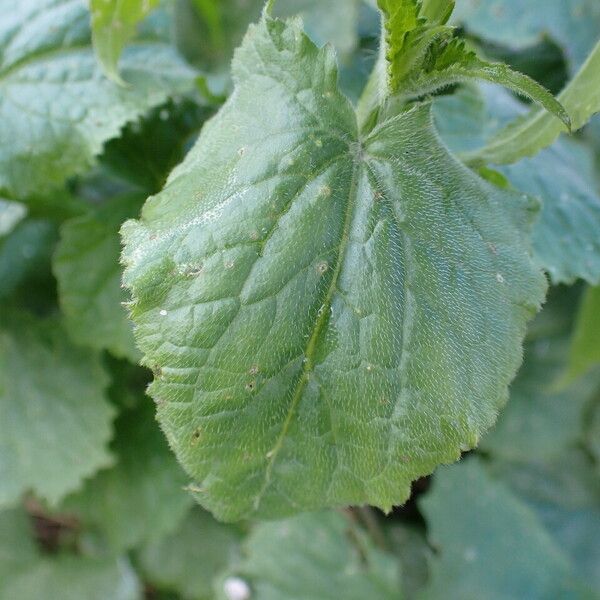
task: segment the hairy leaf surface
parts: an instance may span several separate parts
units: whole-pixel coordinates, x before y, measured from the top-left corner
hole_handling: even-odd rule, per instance
[[[235,92],[215,119],[209,122],[184,163],[173,172],[163,192],[147,201],[140,221],[124,225],[126,282],[133,292],[132,315],[145,361],[157,374],[150,391],[158,405],[158,417],[182,464],[197,481],[197,499],[223,519],[236,519],[253,514],[271,517],[324,506],[370,503],[387,509],[409,497],[411,481],[474,446],[506,400],[506,387],[519,364],[524,326],[544,296],[545,282],[530,260],[526,233],[536,208],[529,198],[493,188],[457,162],[436,139],[427,105],[389,117],[364,137],[359,136],[355,112],[336,87],[336,70],[330,48],[318,50],[293,21],[288,24],[268,18],[250,30],[234,62]]]
[[[0,139],[7,141],[0,150],[0,187],[16,199],[32,194],[42,194],[63,183],[66,178],[84,170],[100,152],[105,141],[116,136],[125,123],[138,118],[152,107],[161,104],[171,95],[189,89],[192,84],[193,73],[167,44],[150,39],[138,42],[126,50],[122,63],[122,74],[128,86],[117,85],[103,76],[91,46],[88,11],[84,0],[24,0],[15,4],[12,0],[0,0]]]
[[[107,377],[96,355],[71,345],[58,322],[38,323],[31,319],[3,311],[0,327],[0,506],[14,504],[24,492],[31,491],[54,504],[79,485],[85,477],[112,462],[106,446],[111,434],[112,409],[104,395]]]
[[[394,557],[375,548],[364,532],[342,514],[332,511],[303,515],[279,522],[258,524],[251,533],[244,547],[245,558],[233,572],[250,583],[253,598],[257,600],[337,600],[341,598],[348,600],[397,600],[401,595],[398,565]],[[221,591],[218,600],[226,600],[231,597]]]

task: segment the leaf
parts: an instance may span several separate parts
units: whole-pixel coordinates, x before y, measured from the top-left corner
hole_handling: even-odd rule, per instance
[[[533,158],[499,168],[515,188],[539,198],[543,202],[540,216],[534,227],[533,246],[537,261],[548,273],[552,282],[572,284],[576,279],[583,279],[593,284],[600,282],[600,198],[595,180],[594,156],[588,146],[564,137]],[[500,90],[491,91],[484,88],[479,94],[474,90],[436,100],[435,112],[441,135],[453,150],[464,150],[483,145],[494,132],[494,128],[523,113],[523,107]]]
[[[543,149],[551,145],[565,129],[564,125],[548,113],[533,109],[528,115],[517,120],[498,133],[485,147],[477,151],[465,154],[463,158],[467,162],[475,165],[484,163],[507,164],[514,163],[525,157],[533,156]],[[600,43],[598,43],[575,77],[558,97],[558,99],[571,117],[571,128],[574,132],[584,126],[595,113],[600,111],[600,88],[597,84],[600,73]]]
[[[474,51],[468,49],[462,40],[455,38],[453,28],[444,25],[453,10],[453,2],[448,2],[445,7],[430,3],[424,5],[416,0],[379,0],[378,4],[384,13],[385,41],[385,56],[388,66],[388,83],[390,92],[397,95],[401,101],[406,102],[428,95],[454,84],[471,80],[483,80],[502,85],[538,103],[570,128],[570,117],[561,104],[545,88],[529,77],[513,70],[505,64],[488,62],[479,58]],[[436,20],[431,21],[426,17],[427,13]]]
[[[173,171],[164,190],[145,204],[140,221],[123,226],[125,281],[133,293],[131,312],[145,364],[160,370],[149,391],[158,403],[158,418],[181,463],[198,482],[196,498],[221,519],[234,520],[251,515],[275,517],[320,507],[370,503],[388,509],[409,497],[411,481],[477,444],[478,436],[492,424],[507,395],[506,388],[520,362],[520,346],[525,324],[542,300],[546,283],[530,261],[526,229],[536,209],[529,199],[494,188],[462,167],[437,141],[426,105],[391,117],[360,140],[354,110],[338,90],[331,48],[317,49],[293,21],[288,24],[267,17],[251,29],[234,62],[235,91],[218,115],[208,123],[185,162]]]
[[[524,365],[512,386],[509,402],[494,428],[482,440],[481,447],[492,456],[509,460],[550,460],[559,456],[569,447],[581,441],[585,408],[600,388],[600,377],[596,373],[557,390],[557,384],[565,370],[568,344],[565,332],[556,335],[538,338],[526,344]]]
[[[99,560],[65,556],[54,559],[40,559],[34,566],[11,578],[5,588],[6,598],[29,600],[47,600],[51,599],[70,600],[136,600],[140,599],[140,587],[134,572],[126,559],[111,559]]]
[[[116,460],[115,465],[99,472],[90,480],[86,482],[82,490],[64,500],[61,510],[73,513],[88,527],[100,532],[113,550],[121,551],[138,546],[143,542],[157,539],[175,529],[184,517],[193,500],[183,489],[188,480],[170,451],[154,419],[153,407],[142,404],[138,409],[122,411],[115,424],[116,434],[112,447]]]
[[[324,2],[320,0],[279,0],[274,4],[273,15],[287,17],[294,15],[300,15],[307,33],[319,47],[327,43],[332,43],[341,57],[346,58],[351,52],[355,50],[359,40],[357,33],[361,0],[347,0],[343,2]]]
[[[195,600],[213,599],[213,581],[218,573],[226,569],[237,557],[239,552],[240,532],[231,526],[222,524],[213,519],[210,514],[195,508],[180,525],[178,529],[167,536],[144,545],[138,555],[141,570],[151,584],[159,589],[177,591],[184,599]]]
[[[0,198],[0,238],[11,232],[15,227],[27,214],[27,208],[24,204],[17,202],[13,202],[6,200]]]
[[[600,29],[600,8],[596,0],[531,0],[525,9],[521,0],[494,0],[494,2],[474,0],[462,0],[458,3],[454,21],[465,25],[469,32],[493,43],[506,45],[511,48],[527,50],[545,36],[549,35],[564,47],[567,58],[572,67],[577,67],[584,62],[589,52],[598,39],[598,33]]]
[[[432,490],[420,503],[429,527],[430,541],[438,551],[431,563],[431,580],[421,597],[425,599],[450,598],[485,598],[489,600],[511,598],[591,598],[590,592],[577,578],[568,559],[544,528],[535,513],[503,484],[491,478],[477,459],[471,458],[457,465],[441,469],[436,474]]]
[[[157,6],[159,0],[90,0],[90,7],[92,14],[92,31],[94,47],[103,68],[107,76],[116,82],[121,83],[118,71],[118,62],[122,51],[126,44],[135,34],[137,24]]]
[[[112,461],[106,447],[111,435],[111,422],[114,412],[103,394],[108,382],[97,355],[72,345],[67,339],[59,323],[54,321],[42,322],[4,310],[0,322],[0,507],[14,504],[25,491],[32,491],[53,505],[80,485],[83,479]]]
[[[589,287],[585,293],[579,311],[573,335],[569,359],[569,376],[574,377],[582,375],[600,362],[600,287]]]
[[[0,149],[0,188],[14,199],[43,194],[63,184],[65,179],[81,172],[91,165],[107,140],[116,137],[126,123],[137,119],[151,108],[161,104],[170,96],[192,88],[194,74],[167,44],[153,39],[140,40],[126,50],[121,65],[121,72],[128,85],[119,86],[103,77],[91,46],[88,13],[84,0],[24,0],[16,4],[10,0],[0,0],[0,139],[12,141]]]
[[[4,586],[10,577],[25,569],[37,560],[38,556],[37,549],[32,538],[31,526],[27,515],[21,507],[0,512],[0,597],[8,598],[3,591]]]
[[[137,214],[144,198],[137,193],[115,198],[89,214],[66,221],[59,230],[61,238],[53,258],[53,270],[58,282],[60,303],[69,333],[77,344],[100,350],[107,349],[117,357],[127,358],[136,363],[140,357],[134,342],[131,323],[121,303],[127,300],[127,294],[121,287],[122,270],[119,261],[120,250],[119,229],[123,221]]]
[[[233,596],[225,593],[232,580],[244,582],[252,589],[252,598],[258,600],[306,600],[318,598],[322,600],[365,600],[397,600],[400,596],[399,572],[396,561],[392,556],[374,548],[367,536],[346,517],[339,513],[332,511],[303,515],[279,522],[257,524],[244,545],[245,558],[223,582],[223,588],[217,598],[227,600]]]

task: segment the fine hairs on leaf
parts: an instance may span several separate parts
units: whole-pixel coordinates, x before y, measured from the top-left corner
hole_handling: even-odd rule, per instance
[[[530,256],[529,229],[538,205],[525,195],[495,188],[459,164],[436,139],[427,103],[383,113],[370,130],[359,133],[356,112],[337,87],[337,71],[331,47],[316,48],[295,20],[284,22],[264,14],[260,23],[251,27],[233,62],[234,93],[206,127],[183,163],[173,171],[163,191],[147,201],[139,221],[128,221],[123,228],[125,283],[132,292],[131,315],[145,363],[159,373],[148,390],[157,403],[159,420],[182,465],[197,482],[192,488],[198,501],[222,519],[283,516],[320,507],[370,503],[386,510],[407,500],[412,480],[432,471],[437,464],[457,460],[495,420],[520,361],[525,326],[544,298],[546,282]]]

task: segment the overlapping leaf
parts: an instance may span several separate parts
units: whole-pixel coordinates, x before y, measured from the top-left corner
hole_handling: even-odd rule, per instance
[[[0,8],[0,139],[5,140],[0,151],[0,189],[17,198],[42,194],[59,185],[67,178],[84,170],[100,152],[105,141],[117,135],[124,124],[138,118],[153,106],[160,105],[171,95],[189,89],[194,75],[169,45],[152,39],[142,40],[128,48],[122,60],[122,75],[129,85],[120,86],[103,77],[91,47],[88,11],[84,0],[24,0],[16,4],[10,0],[1,0]]]
[[[147,201],[141,220],[124,226],[126,282],[133,292],[132,315],[145,362],[158,373],[150,391],[158,404],[158,417],[182,464],[197,481],[197,499],[224,519],[237,519],[251,514],[277,516],[317,507],[366,502],[387,508],[408,498],[412,480],[475,445],[506,399],[506,388],[520,362],[520,344],[525,324],[544,296],[544,279],[530,262],[527,236],[535,208],[527,197],[495,189],[459,165],[436,140],[426,106],[389,117],[364,138],[358,136],[355,112],[338,90],[331,49],[318,50],[295,25],[267,18],[251,29],[234,62],[235,92],[216,118],[209,123],[186,160],[172,174],[163,192]]]
[[[96,354],[71,345],[58,321],[39,323],[4,310],[0,322],[0,506],[15,504],[24,492],[31,491],[54,504],[80,485],[83,479],[112,461],[106,446],[111,435],[112,407],[107,403],[104,393],[108,380]]]

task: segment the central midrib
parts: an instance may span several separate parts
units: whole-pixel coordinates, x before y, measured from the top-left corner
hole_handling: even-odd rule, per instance
[[[269,461],[266,467],[263,484],[254,501],[254,511],[258,510],[261,501],[271,482],[271,474],[279,453],[281,449],[299,403],[314,366],[314,355],[320,335],[327,321],[332,300],[344,260],[348,244],[349,234],[354,217],[357,200],[358,177],[362,164],[362,158],[359,150],[354,158],[354,163],[347,206],[338,255],[329,287],[322,303],[322,307],[305,350],[304,355],[303,369],[297,383],[288,412],[280,433],[275,444],[267,455]]]

